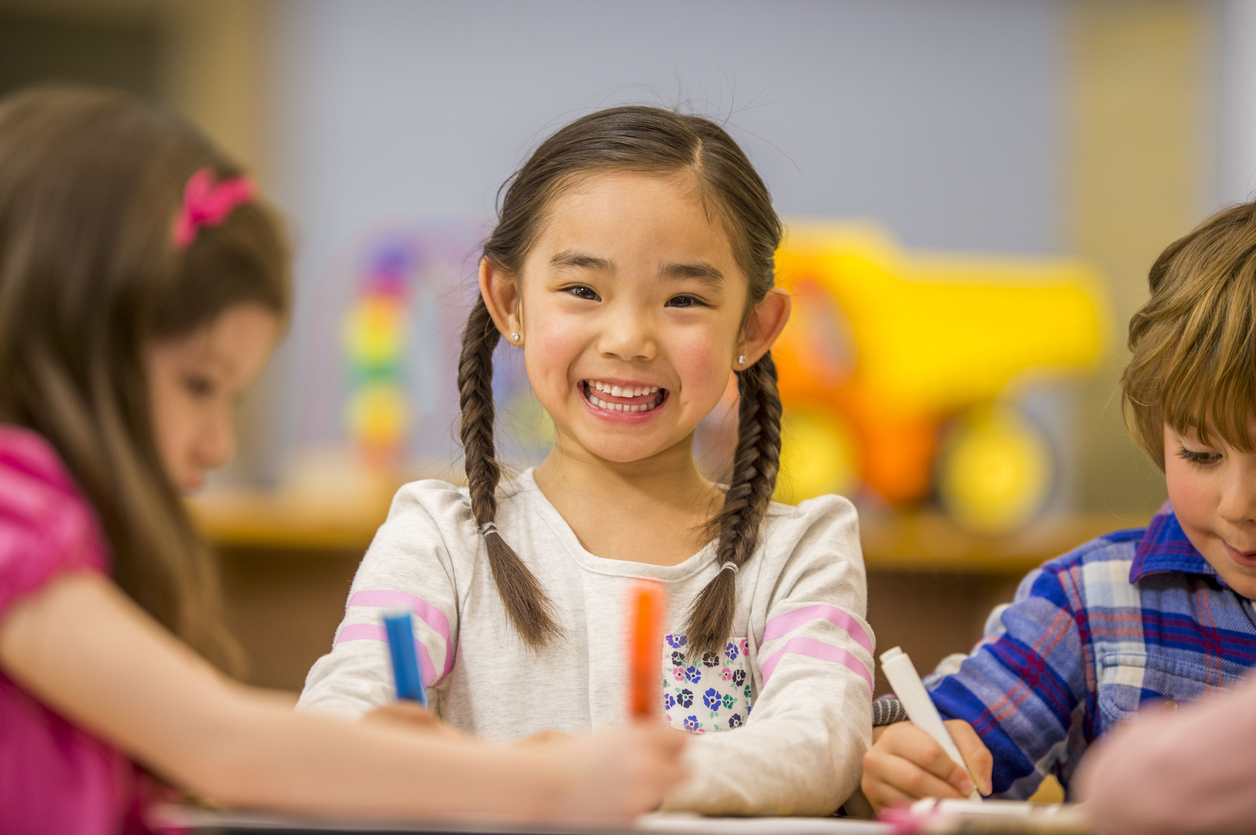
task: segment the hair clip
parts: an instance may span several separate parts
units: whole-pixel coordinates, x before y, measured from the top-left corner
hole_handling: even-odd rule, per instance
[[[183,192],[182,203],[174,225],[173,238],[176,249],[186,250],[195,239],[199,228],[220,225],[238,205],[254,199],[256,188],[252,181],[243,175],[230,178],[215,183],[213,169],[206,167],[198,170],[188,179]]]

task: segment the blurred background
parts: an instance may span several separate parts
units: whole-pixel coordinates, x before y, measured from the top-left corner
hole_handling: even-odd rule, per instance
[[[249,654],[253,682],[298,689],[311,662],[329,648],[353,571],[401,480],[423,474],[459,480],[453,362],[481,242],[501,184],[545,135],[579,115],[616,103],[658,103],[723,122],[764,177],[791,230],[778,261],[797,308],[779,352],[787,411],[783,501],[834,490],[857,498],[869,577],[869,616],[882,648],[901,643],[922,667],[972,644],[991,605],[1008,600],[1027,569],[1102,532],[1144,524],[1164,499],[1163,479],[1124,433],[1117,388],[1127,319],[1145,298],[1145,271],[1161,249],[1222,205],[1250,198],[1256,186],[1256,5],[1252,0],[868,0],[559,2],[402,2],[395,0],[0,0],[0,93],[37,81],[70,80],[125,87],[184,112],[247,166],[290,221],[296,252],[297,312],[286,342],[242,414],[241,456],[193,506],[221,554],[232,624]],[[497,385],[507,457],[521,467],[544,453],[549,430],[512,358],[504,354]],[[703,462],[717,473],[730,428],[721,411],[701,431]]]

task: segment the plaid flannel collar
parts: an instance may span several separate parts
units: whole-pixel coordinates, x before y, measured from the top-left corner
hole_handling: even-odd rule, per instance
[[[1189,541],[1170,505],[1167,501],[1153,517],[1136,549],[1130,572],[1130,582],[1134,583],[1146,575],[1159,572],[1175,572],[1208,576],[1224,583],[1216,571]]]

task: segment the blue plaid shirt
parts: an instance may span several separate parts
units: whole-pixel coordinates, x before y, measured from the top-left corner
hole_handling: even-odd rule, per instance
[[[1256,625],[1252,602],[1228,587],[1187,538],[1167,503],[1145,529],[1119,531],[1092,541],[1030,573],[1021,583],[1013,603],[995,610],[987,624],[986,635],[971,655],[949,658],[925,683],[944,718],[960,718],[972,724],[994,756],[993,789],[996,796],[1017,799],[1030,797],[1047,774],[1054,774],[1065,788],[1091,741],[1133,716],[1144,702],[1156,699],[1195,700],[1236,682],[1256,661]]]

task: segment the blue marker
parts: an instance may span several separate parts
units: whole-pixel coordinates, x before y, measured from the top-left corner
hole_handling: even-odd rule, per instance
[[[398,699],[416,700],[422,707],[427,707],[427,699],[417,658],[410,611],[398,610],[386,614],[383,619],[388,639]]]

